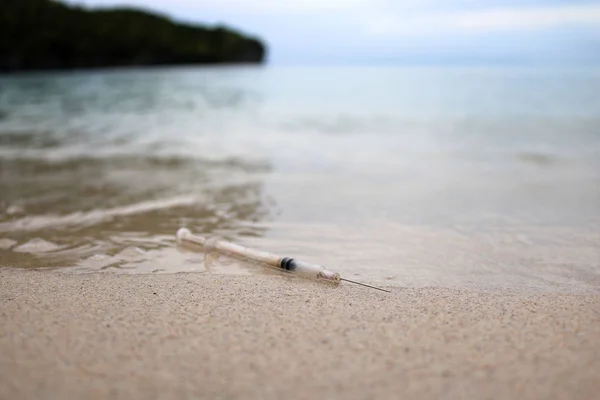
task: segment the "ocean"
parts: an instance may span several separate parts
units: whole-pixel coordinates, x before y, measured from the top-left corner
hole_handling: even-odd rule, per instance
[[[53,269],[68,273],[124,273],[147,274],[188,272],[234,274],[265,273],[260,267],[225,261],[208,270],[200,254],[176,247],[175,231],[184,225],[199,235],[223,237],[238,243],[324,265],[348,278],[401,287],[435,286],[484,289],[600,292],[600,70],[579,68],[487,67],[183,67],[16,74],[0,76],[0,267]]]

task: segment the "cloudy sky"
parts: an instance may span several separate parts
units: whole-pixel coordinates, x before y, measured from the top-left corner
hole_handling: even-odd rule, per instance
[[[94,6],[133,5],[167,14],[176,19],[208,24],[223,23],[263,38],[269,44],[269,61],[273,64],[380,64],[417,63],[421,64],[540,63],[600,64],[600,0],[338,0],[69,0],[69,2]]]

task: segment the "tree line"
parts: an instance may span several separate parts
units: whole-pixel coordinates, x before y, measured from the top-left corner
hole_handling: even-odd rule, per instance
[[[209,27],[174,22],[169,18],[160,14],[131,8],[91,9],[69,5],[53,0],[0,0],[0,71],[51,69],[91,68],[117,66],[188,64],[264,63],[266,47],[259,39],[246,36],[225,26]]]

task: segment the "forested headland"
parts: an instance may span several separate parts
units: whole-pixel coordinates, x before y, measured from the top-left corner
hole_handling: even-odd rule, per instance
[[[266,46],[260,39],[247,36],[224,26],[211,27],[176,22],[161,14],[133,8],[116,8],[90,9],[79,6],[69,5],[53,0],[0,0],[0,71],[5,72],[27,70],[68,69],[130,66],[196,64],[263,63],[266,56]]]

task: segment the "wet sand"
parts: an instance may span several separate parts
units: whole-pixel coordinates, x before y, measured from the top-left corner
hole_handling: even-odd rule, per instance
[[[453,290],[441,288],[393,288],[391,294],[346,285],[336,288],[307,281],[277,276],[223,276],[188,273],[161,275],[64,274],[59,272],[0,269],[0,399],[132,398],[291,399],[337,398],[352,399],[391,398],[500,399],[594,399],[600,389],[600,295]]]

